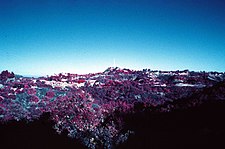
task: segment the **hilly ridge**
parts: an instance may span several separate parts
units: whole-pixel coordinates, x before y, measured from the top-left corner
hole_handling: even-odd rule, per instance
[[[16,142],[15,137],[9,137],[5,131],[14,132],[13,128],[7,126],[12,120],[15,125],[23,126],[18,129],[24,129],[24,137],[22,131],[15,131],[20,133],[13,135],[29,140],[26,135],[32,135],[32,133],[26,134],[27,131],[33,132],[36,126],[31,124],[40,123],[44,120],[45,125],[49,128],[55,129],[55,135],[50,130],[49,146],[54,145],[54,139],[63,141],[56,146],[61,146],[65,140],[71,142],[71,139],[79,144],[72,143],[68,146],[77,146],[91,148],[125,148],[133,146],[141,146],[144,148],[162,148],[160,147],[182,148],[190,146],[192,148],[196,145],[203,145],[209,146],[215,144],[203,140],[220,140],[220,136],[224,136],[223,122],[220,116],[224,114],[225,88],[225,74],[217,72],[195,72],[186,70],[182,71],[158,71],[147,69],[140,71],[110,67],[103,72],[79,75],[80,74],[61,73],[57,75],[35,78],[23,77],[7,71],[3,71],[0,75],[0,118],[4,132],[1,137],[8,143],[11,138]],[[70,137],[66,139],[57,139],[61,135]],[[47,148],[45,139],[39,142]],[[46,128],[41,126],[38,130],[46,130]],[[35,134],[40,137],[36,131],[31,138],[35,138]],[[45,114],[45,120],[41,118]],[[30,129],[26,129],[26,124]],[[18,143],[21,143],[20,138]]]

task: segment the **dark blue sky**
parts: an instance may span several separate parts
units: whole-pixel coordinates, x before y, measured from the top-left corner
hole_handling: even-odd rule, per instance
[[[82,73],[103,71],[108,67],[113,65],[113,59],[116,59],[116,65],[123,68],[139,69],[148,68],[152,69],[171,70],[184,69],[195,70],[218,71],[225,71],[225,1],[211,0],[130,0],[47,0],[32,1],[31,0],[0,0],[0,70],[8,69],[20,74],[41,75],[52,74],[62,72]]]

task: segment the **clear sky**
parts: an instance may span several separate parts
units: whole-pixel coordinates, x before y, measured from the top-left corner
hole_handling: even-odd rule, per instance
[[[112,66],[115,58],[116,65],[122,68],[138,69],[151,68],[149,69],[172,70],[181,69],[215,71],[225,71],[225,1],[213,0],[110,0],[25,0],[0,0],[0,71],[7,69],[18,74],[27,75],[44,75],[62,72],[83,73],[104,71],[107,67]]]

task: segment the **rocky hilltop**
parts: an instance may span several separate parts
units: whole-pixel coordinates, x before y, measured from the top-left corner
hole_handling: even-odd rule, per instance
[[[132,136],[139,135],[137,127],[133,127],[134,122],[131,118],[140,115],[149,115],[146,117],[151,117],[151,114],[169,114],[175,111],[179,111],[192,109],[208,103],[223,103],[225,100],[225,73],[219,72],[196,72],[187,70],[179,71],[158,71],[147,69],[140,71],[110,67],[103,72],[86,74],[81,75],[77,74],[65,73],[44,77],[35,78],[29,77],[23,77],[7,71],[3,71],[0,75],[0,120],[3,125],[14,121],[25,121],[31,123],[38,120],[42,115],[49,114],[49,118],[52,123],[55,130],[59,134],[64,133],[75,140],[77,140],[87,148],[108,148],[121,147],[125,144],[129,145],[129,140]]]

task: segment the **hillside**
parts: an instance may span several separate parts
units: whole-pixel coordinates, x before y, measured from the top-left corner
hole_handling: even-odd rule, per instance
[[[14,140],[19,137],[28,140],[27,136],[38,137],[39,138],[47,132],[49,137],[49,145],[57,140],[58,147],[63,144],[62,141],[68,141],[71,146],[81,146],[89,148],[109,148],[135,146],[143,145],[143,148],[158,148],[167,146],[173,148],[178,148],[182,145],[193,147],[195,145],[205,145],[209,143],[203,140],[211,140],[217,138],[218,142],[220,137],[224,135],[223,123],[219,115],[224,113],[225,89],[225,73],[217,72],[195,72],[186,70],[182,71],[158,71],[147,69],[140,71],[110,67],[103,72],[81,75],[68,73],[51,76],[35,78],[23,77],[7,71],[3,71],[0,75],[0,119],[2,123],[0,128],[3,132],[1,137],[7,142],[12,139],[19,144],[23,141]],[[46,147],[46,140],[43,140],[38,143]],[[34,129],[41,130],[37,132],[32,130]],[[70,137],[63,139],[67,134]],[[43,121],[47,127],[42,126]],[[8,135],[9,134],[16,136],[15,138]],[[13,128],[12,124],[19,127]],[[55,134],[51,131],[55,128]],[[72,140],[79,143],[72,143]],[[32,140],[28,142],[32,144]],[[177,142],[178,146],[174,146]]]

